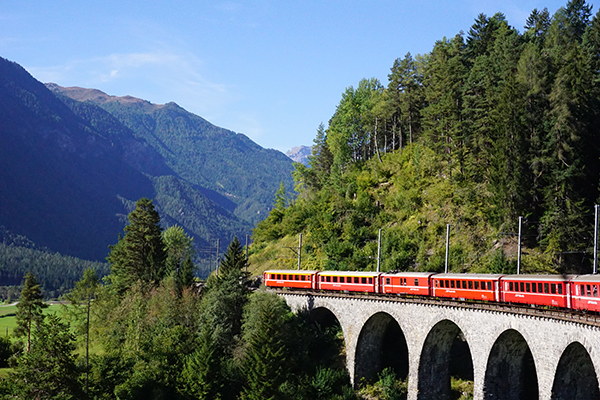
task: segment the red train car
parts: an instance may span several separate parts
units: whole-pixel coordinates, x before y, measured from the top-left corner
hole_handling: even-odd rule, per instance
[[[574,309],[579,309],[600,312],[600,296],[599,292],[600,288],[600,275],[581,275],[572,278],[569,283],[572,304],[570,306]]]
[[[323,271],[317,273],[317,288],[323,290],[346,291],[364,292],[375,293],[379,293],[379,277],[382,273],[363,271],[365,272],[343,271]]]
[[[491,301],[500,301],[500,280],[503,275],[497,274],[450,274],[437,274],[432,276],[431,281],[431,286],[432,296],[437,297],[446,297],[462,299],[469,299]]]
[[[263,284],[268,287],[286,287],[291,288],[312,289],[316,289],[316,280],[317,272],[315,271],[301,270],[269,270],[264,272],[263,277]]]
[[[570,278],[562,275],[507,275],[502,278],[502,283],[503,301],[508,302],[550,306],[570,308],[569,282]]]
[[[427,272],[403,272],[399,273],[385,273],[380,276],[380,293],[399,294],[404,294],[430,296],[431,277],[435,273]]]

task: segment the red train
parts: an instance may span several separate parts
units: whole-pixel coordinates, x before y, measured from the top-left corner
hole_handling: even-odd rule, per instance
[[[510,275],[488,274],[442,274],[423,272],[379,273],[375,272],[270,270],[263,273],[263,283],[268,287],[300,288],[305,289],[389,294],[426,296],[514,303],[559,307],[600,312],[600,275]]]

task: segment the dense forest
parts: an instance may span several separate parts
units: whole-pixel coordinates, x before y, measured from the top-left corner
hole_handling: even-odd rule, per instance
[[[598,203],[600,166],[600,14],[592,15],[592,7],[581,0],[573,0],[551,16],[547,9],[532,11],[522,33],[510,25],[503,14],[479,15],[467,32],[437,41],[430,53],[413,56],[410,52],[393,62],[386,86],[376,79],[365,79],[347,88],[327,126],[319,126],[308,168],[298,164],[294,173],[298,197],[290,198],[280,191],[272,214],[255,229],[255,264],[292,265],[289,255],[275,250],[274,243],[296,244],[298,234],[304,233],[303,266],[309,269],[373,269],[378,229],[383,229],[382,249],[384,270],[417,269],[439,271],[444,264],[446,225],[451,224],[451,267],[453,271],[505,272],[514,271],[519,216],[523,216],[524,271],[589,272],[593,246],[594,204]]]

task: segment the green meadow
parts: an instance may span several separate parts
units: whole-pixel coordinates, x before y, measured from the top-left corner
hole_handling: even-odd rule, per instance
[[[0,305],[0,336],[5,336],[12,335],[13,330],[16,326],[16,314],[17,308],[15,304],[9,305]],[[45,313],[55,313],[59,314],[62,312],[60,304],[49,304],[49,307],[44,310]]]

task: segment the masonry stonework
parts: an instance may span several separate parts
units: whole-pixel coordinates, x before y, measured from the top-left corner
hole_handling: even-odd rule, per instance
[[[309,294],[279,291],[293,311],[326,309],[334,315],[340,323],[346,343],[346,365],[353,384],[358,383],[362,377],[373,378],[380,372],[383,334],[390,323],[397,323],[404,336],[408,350],[408,400],[441,400],[449,398],[450,349],[455,338],[459,335],[468,345],[472,359],[475,399],[499,399],[504,400],[538,398],[542,400],[574,399],[597,400],[600,396],[597,378],[600,374],[600,328],[577,323],[561,321],[550,318],[452,306],[399,301],[378,298]]]

